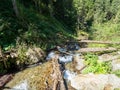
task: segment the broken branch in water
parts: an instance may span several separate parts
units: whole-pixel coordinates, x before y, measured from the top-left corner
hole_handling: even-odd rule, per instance
[[[60,90],[66,90],[64,83],[63,77],[61,72],[59,63],[58,62],[58,56],[56,54],[55,58],[52,59],[53,69],[53,75],[52,73],[54,83],[53,86],[53,90],[57,90],[58,87]]]

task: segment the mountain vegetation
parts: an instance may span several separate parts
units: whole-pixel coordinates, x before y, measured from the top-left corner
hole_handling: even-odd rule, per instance
[[[3,52],[9,50],[13,48],[17,48],[18,45],[24,45],[20,43],[25,43],[26,46],[37,46],[43,49],[44,50],[54,47],[55,45],[62,44],[68,40],[71,40],[82,39],[77,37],[82,36],[88,36],[89,39],[97,40],[114,41],[112,42],[119,41],[120,39],[120,0],[0,0],[0,46]],[[5,67],[0,64],[0,67]]]
[[[115,41],[119,39],[120,38],[115,38],[120,35],[119,31],[120,15],[120,1],[118,0],[67,0],[38,0],[9,0],[1,0],[0,7],[0,44],[2,48],[7,49],[16,45],[16,41],[18,38],[22,41],[26,42],[28,44],[34,44],[46,47],[52,45],[59,43],[66,38],[72,38],[76,37],[77,33],[77,32],[81,32],[84,31],[90,34],[89,38],[100,40],[111,40]]]

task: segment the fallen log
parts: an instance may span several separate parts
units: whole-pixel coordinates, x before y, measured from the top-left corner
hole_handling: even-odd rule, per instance
[[[58,56],[56,56],[56,57],[52,59],[53,69],[53,75],[52,73],[54,83],[53,84],[53,89],[51,90],[66,90],[63,78],[60,68],[60,66],[58,62]]]
[[[103,44],[120,44],[120,42],[116,42],[104,41],[100,41],[88,40],[79,40],[76,42],[83,43],[90,43]]]
[[[2,89],[4,85],[10,81],[13,77],[13,75],[11,74],[7,74],[9,75],[4,75],[0,77],[0,90]]]
[[[118,51],[116,50],[118,49],[114,48],[110,47],[112,48],[82,48],[75,52],[79,53],[83,53],[94,52],[105,52],[114,51]]]

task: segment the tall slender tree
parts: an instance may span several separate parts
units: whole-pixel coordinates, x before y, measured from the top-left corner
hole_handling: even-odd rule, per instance
[[[15,13],[17,17],[19,17],[19,13],[17,5],[16,0],[12,0],[13,8]]]

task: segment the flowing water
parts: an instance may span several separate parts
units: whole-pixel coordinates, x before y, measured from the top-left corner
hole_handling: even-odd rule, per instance
[[[52,76],[53,70],[53,66],[51,60],[51,59],[55,57],[56,53],[58,55],[59,53],[58,61],[59,59],[59,63],[61,66],[65,66],[62,69],[63,78],[65,79],[67,87],[68,90],[113,90],[116,88],[120,88],[120,78],[112,74],[105,74],[107,75],[100,74],[102,75],[89,74],[85,75],[81,74],[80,70],[85,66],[84,64],[84,60],[81,55],[80,53],[76,53],[74,52],[80,48],[81,47],[77,44],[73,44],[75,45],[69,45],[66,47],[58,47],[58,51],[53,51],[49,52],[46,58],[46,62],[40,65],[30,68],[24,69],[26,70],[21,71],[18,73],[16,73],[12,81],[11,81],[4,87],[8,87],[3,90],[52,90],[53,83],[54,83],[52,79],[54,77]],[[6,89],[8,88],[9,86],[9,89]],[[108,88],[110,89],[105,89]]]

